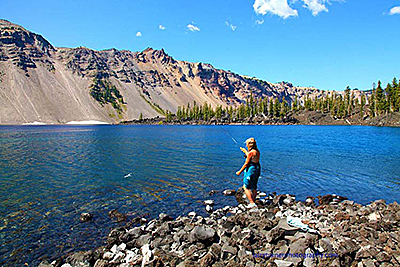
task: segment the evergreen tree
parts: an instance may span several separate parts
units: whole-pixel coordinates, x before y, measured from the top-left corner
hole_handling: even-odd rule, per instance
[[[141,112],[139,116],[139,121],[142,121],[143,119],[143,114]]]
[[[379,79],[378,84],[378,85],[376,89],[376,109],[379,115],[382,111],[384,111],[385,105],[385,99],[383,90],[381,86],[381,82]]]
[[[278,98],[276,98],[275,97],[274,102],[273,108],[274,106],[273,115],[275,117],[279,117],[281,108]]]
[[[362,115],[363,117],[364,111],[364,110],[366,103],[366,98],[364,93],[361,93],[360,106],[361,117]]]
[[[375,117],[375,90],[373,90],[373,92],[369,98],[369,109],[370,115],[371,117]]]
[[[275,99],[271,98],[273,99],[269,99],[269,110],[268,114],[271,116],[273,116],[274,112],[274,102],[273,100]]]
[[[297,111],[298,109],[298,98],[296,94],[294,101],[292,103],[292,107],[290,108],[294,111]]]
[[[285,98],[285,96],[283,96],[281,106],[281,117],[285,116],[289,110],[288,108],[288,104]]]

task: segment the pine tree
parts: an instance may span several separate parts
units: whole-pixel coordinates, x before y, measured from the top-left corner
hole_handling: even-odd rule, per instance
[[[273,100],[275,99],[271,98],[273,99],[269,99],[269,112],[268,112],[270,116],[273,116],[274,114],[274,102]]]
[[[400,82],[397,82],[395,78],[394,77],[393,83],[393,87],[396,87],[395,94],[395,99],[396,97],[395,104],[395,111],[400,111]]]
[[[379,114],[380,114],[384,111],[385,105],[385,101],[384,94],[383,90],[381,86],[381,82],[379,79],[378,84],[378,85],[376,89],[376,109],[378,113]]]
[[[274,117],[278,117],[280,115],[280,111],[281,109],[280,104],[278,98],[275,98],[274,101],[274,106],[273,106],[274,108],[273,113]]]
[[[373,92],[369,98],[369,109],[370,115],[371,117],[375,117],[375,90],[374,88]]]
[[[364,114],[364,110],[366,103],[366,98],[364,93],[361,93],[360,106],[360,108],[361,116],[365,115]]]
[[[139,121],[142,121],[143,119],[143,114],[141,112],[139,116]]]
[[[294,111],[297,111],[298,109],[298,98],[296,94],[294,101],[292,103],[292,107],[290,108]]]

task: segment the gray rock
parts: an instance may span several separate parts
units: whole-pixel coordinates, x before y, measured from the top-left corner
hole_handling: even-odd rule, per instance
[[[365,267],[375,267],[376,265],[375,266],[375,261],[371,259],[364,259],[363,258],[362,263]]]
[[[199,225],[201,226],[195,226],[195,227],[190,233],[189,237],[189,241],[194,242],[198,241],[206,243],[212,243],[215,239],[215,237],[216,233],[214,229],[208,226],[203,226]]]
[[[152,236],[150,234],[146,234],[144,235],[143,235],[138,238],[137,238],[135,243],[136,247],[141,247],[145,245],[150,243]]]
[[[205,267],[211,266],[216,260],[216,257],[210,252],[208,252],[205,256],[201,258],[199,262],[202,267],[204,266]]]
[[[54,266],[46,261],[42,261],[38,266],[39,267],[52,267]]]
[[[279,240],[273,251],[274,254],[279,254],[283,255],[287,253],[289,248],[287,245],[285,240]]]
[[[305,251],[306,256],[303,261],[303,265],[306,267],[313,267],[317,266],[317,259],[313,256],[315,256],[315,252],[310,248],[307,248]]]
[[[164,213],[160,213],[162,214],[159,214],[159,218],[160,222],[172,221],[173,219],[172,217]]]
[[[95,262],[94,267],[105,267],[109,265],[108,262],[108,261],[101,259],[99,259]]]
[[[223,244],[222,248],[222,252],[226,252],[232,254],[234,254],[234,256],[237,252],[237,248],[235,247],[230,246],[228,242],[227,242]]]
[[[138,238],[141,234],[142,236],[143,231],[142,231],[141,227],[137,227],[133,228],[129,230],[128,230],[127,234],[128,233],[130,237],[134,238]]]

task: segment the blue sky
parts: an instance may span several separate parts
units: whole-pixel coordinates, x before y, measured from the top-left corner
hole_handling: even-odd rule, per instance
[[[300,86],[313,86],[326,90],[344,90],[348,84],[351,88],[368,89],[379,79],[385,84],[395,77],[400,78],[400,34],[400,1],[384,0],[377,1],[367,0],[221,0],[184,1],[180,0],[170,1],[166,0],[96,1],[91,0],[59,1],[36,0],[32,1],[10,0],[0,0],[0,17],[21,25],[29,30],[41,34],[55,46],[73,47],[82,46],[98,50],[113,48],[140,51],[148,47],[159,49],[164,48],[170,55],[179,60],[211,63],[214,67],[231,71],[244,75],[253,76],[272,82],[287,81]]]

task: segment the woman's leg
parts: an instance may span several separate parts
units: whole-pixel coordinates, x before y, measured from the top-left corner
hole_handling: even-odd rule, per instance
[[[255,189],[253,189],[251,193],[252,194],[252,198],[255,202],[257,194],[257,190]]]
[[[247,197],[249,200],[250,204],[254,204],[254,198],[253,198],[251,190],[247,189],[244,185],[243,188]]]

